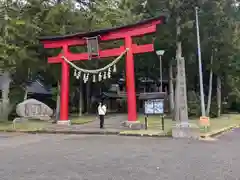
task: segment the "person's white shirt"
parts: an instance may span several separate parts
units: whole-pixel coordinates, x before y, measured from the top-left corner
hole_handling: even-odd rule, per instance
[[[98,114],[101,115],[105,115],[106,113],[106,109],[107,111],[106,106],[106,105],[99,104],[98,109]]]

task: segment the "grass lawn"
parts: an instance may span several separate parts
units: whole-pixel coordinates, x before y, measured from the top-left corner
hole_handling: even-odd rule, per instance
[[[147,132],[162,132],[162,120],[160,116],[153,115],[148,117],[148,128]],[[173,123],[173,121],[172,120],[168,118],[164,118],[164,132],[167,133],[171,130]],[[145,117],[144,115],[140,115],[139,114],[138,119],[141,123],[145,124]],[[141,132],[143,131],[142,129]]]
[[[0,121],[0,131],[5,131],[18,130],[29,131],[40,130],[47,126],[47,125],[51,124],[50,122],[38,121],[34,120],[30,120],[25,122],[20,123],[16,123],[14,129],[13,124],[11,121]]]
[[[168,133],[171,132],[172,127],[174,124],[171,119],[167,118],[166,117],[164,121],[165,127],[164,132],[162,132],[162,127],[161,120],[160,116],[149,116],[148,119],[148,130],[139,130],[141,131],[136,130],[122,131],[125,133],[129,133],[129,134],[133,133],[158,134]],[[49,125],[51,125],[51,122],[47,122],[36,120],[31,120],[24,122],[20,123],[16,123],[15,127],[14,129],[13,125],[11,121],[0,121],[0,131],[9,131],[13,130],[32,131],[39,130],[43,129]],[[219,118],[214,118],[210,119],[210,126],[211,124],[209,131],[213,131],[234,125],[240,125],[240,114],[226,114],[228,115],[224,115]],[[96,117],[93,115],[88,115],[86,116],[79,117],[75,116],[72,116],[71,121],[72,124],[75,125],[85,124],[94,121]],[[199,121],[198,119],[192,119],[188,122],[193,123],[198,125]],[[143,115],[139,115],[139,119],[138,120],[142,123],[144,123],[144,117]]]
[[[210,131],[212,131],[220,129],[228,126],[235,125],[239,125],[240,123],[240,114],[226,114],[228,115],[223,115],[219,118],[214,118],[210,119]],[[159,131],[157,130],[161,131],[162,123],[161,125],[161,120],[160,116],[149,116],[148,119],[148,129],[150,130]],[[174,122],[170,119],[166,118],[164,122],[165,122],[165,128],[164,132],[169,132],[174,124]],[[199,119],[190,119],[189,122],[192,123],[199,125]],[[142,115],[139,116],[139,121],[142,123],[144,123],[144,116]]]
[[[73,116],[71,119],[71,124],[74,125],[79,125],[88,123],[94,121],[96,118],[96,116],[92,115],[85,115],[81,117]]]
[[[0,131],[9,131],[14,130],[31,131],[39,130],[43,129],[49,125],[53,124],[50,122],[43,121],[37,120],[29,120],[25,122],[17,123],[16,122],[15,127],[14,129],[12,121],[0,121]],[[85,124],[91,122],[95,119],[95,116],[87,115],[89,116],[75,117],[71,117],[71,123],[72,125],[76,125]]]

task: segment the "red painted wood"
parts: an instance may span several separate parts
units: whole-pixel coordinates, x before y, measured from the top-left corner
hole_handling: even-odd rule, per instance
[[[66,61],[62,61],[62,70],[61,85],[60,104],[60,121],[68,121],[68,111],[69,95],[69,65]],[[64,51],[66,51],[66,47],[65,46]]]
[[[100,58],[113,57],[119,56],[120,55],[125,51],[125,47],[124,46],[120,46],[122,47],[112,49],[104,50],[102,50],[99,52]]]
[[[48,63],[59,63],[63,61],[63,59],[61,57],[64,55],[62,54],[57,55],[59,56],[53,57],[48,57]]]
[[[131,37],[137,36],[141,36],[147,34],[152,33],[156,31],[156,25],[163,23],[161,19],[158,20],[155,20],[141,25],[137,25],[134,27],[118,29],[119,30],[114,30],[111,32],[104,35],[100,36],[100,41],[105,41],[121,39],[125,38],[127,36],[133,36]],[[42,40],[41,42],[43,43],[45,48],[60,48],[64,45],[72,46],[75,45],[82,45],[86,44],[86,40],[83,38],[82,38],[75,37],[70,39],[56,40]]]
[[[134,44],[132,45],[133,53],[136,54],[149,52],[153,52],[154,50],[154,45],[153,44],[139,45]]]
[[[147,24],[137,26],[137,27],[128,28],[116,31],[111,32],[105,35],[102,35],[100,38],[101,41],[115,40],[125,38],[126,36],[130,36],[132,37],[137,36],[141,36],[143,35],[152,33],[156,31],[156,25],[161,23],[161,20],[156,20],[158,21],[151,22]]]
[[[99,58],[114,57],[121,55],[124,50],[125,52],[125,47],[123,46],[119,47],[121,48],[117,48],[105,50],[101,50],[99,53]],[[154,46],[153,44],[139,45],[133,44],[132,46],[132,50],[134,54],[136,54],[150,52],[154,51]],[[64,56],[70,61],[75,61],[88,60],[88,53],[79,53],[75,54],[68,51]],[[49,63],[58,63],[62,62],[62,58],[63,54],[62,53],[55,57],[49,57],[48,60]]]
[[[136,105],[136,99],[135,82],[134,64],[134,61],[132,47],[132,39],[130,36],[125,38],[125,47],[130,49],[129,50],[127,53],[126,60],[126,81],[127,91],[128,109],[128,121],[135,121],[137,120]]]
[[[134,66],[134,62],[133,55],[136,54],[155,51],[153,44],[137,45],[132,43],[132,37],[138,36],[142,36],[146,34],[152,33],[156,31],[156,26],[162,23],[161,19],[156,20],[156,19],[143,24],[139,24],[135,26],[122,28],[113,30],[107,33],[100,36],[100,41],[106,41],[120,39],[125,39],[125,47],[122,46],[118,48],[111,49],[105,50],[101,50],[99,58],[112,57],[119,56],[126,48],[130,48],[126,56],[126,82],[127,88],[128,110],[128,121],[137,121],[136,102],[135,81]],[[74,54],[68,51],[69,46],[86,45],[86,40],[82,37],[76,36],[60,40],[41,40],[45,48],[63,48],[62,53],[55,57],[49,57],[48,60],[49,63],[62,63],[62,68],[61,91],[60,120],[64,121],[68,120],[68,113],[69,91],[69,65],[62,58],[64,55],[68,60],[73,61],[84,60],[88,60],[88,54],[84,53]]]
[[[73,39],[68,39],[56,41],[52,40],[53,41],[46,40],[48,41],[41,41],[43,44],[45,49],[46,48],[61,48],[65,45],[70,46],[82,45],[86,44],[86,40],[82,39],[79,39],[75,38]]]
[[[79,53],[75,54],[68,51],[67,52],[67,53],[62,54],[62,53],[55,57],[49,57],[48,60],[49,63],[58,63],[62,62],[62,57],[63,55],[70,61],[88,60],[88,53]],[[120,48],[116,48],[105,50],[101,50],[99,53],[99,58],[114,57],[121,55],[125,50],[125,49],[122,45]]]

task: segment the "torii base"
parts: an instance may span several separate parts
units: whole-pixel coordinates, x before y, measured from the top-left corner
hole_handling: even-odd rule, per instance
[[[199,139],[200,135],[200,131],[198,126],[195,124],[190,123],[186,122],[179,122],[181,123],[177,123],[175,124],[177,125],[173,126],[172,131],[172,137],[175,138],[186,138],[195,139]]]
[[[141,121],[124,121],[124,123],[123,121],[121,125],[125,128],[128,128],[134,130],[139,130],[144,128],[144,125],[139,122]]]
[[[58,125],[62,125],[69,126],[71,125],[71,121],[69,120],[58,120],[57,123]]]

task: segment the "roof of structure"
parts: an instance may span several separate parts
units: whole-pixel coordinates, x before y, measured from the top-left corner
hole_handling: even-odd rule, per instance
[[[51,94],[51,90],[52,89],[48,88],[42,84],[42,83],[38,81],[36,81],[32,82],[28,87],[27,85],[27,89],[28,93],[32,93],[43,94]]]
[[[77,37],[75,36],[82,37],[91,37],[99,35],[102,35],[107,33],[111,31],[122,30],[120,29],[129,28],[139,25],[142,25],[155,20],[161,19],[163,23],[166,23],[166,15],[162,15],[157,17],[156,17],[141,21],[135,24],[133,24],[117,27],[105,29],[98,30],[90,32],[83,32],[72,34],[65,35],[61,36],[44,36],[39,38],[39,40],[58,40],[70,38]]]
[[[28,93],[46,94],[51,94],[51,89],[42,84],[40,81],[37,80],[33,82],[28,85],[27,88]],[[3,88],[4,82],[9,81],[11,81],[11,79],[10,79],[6,76],[0,75],[0,90],[4,89]]]

